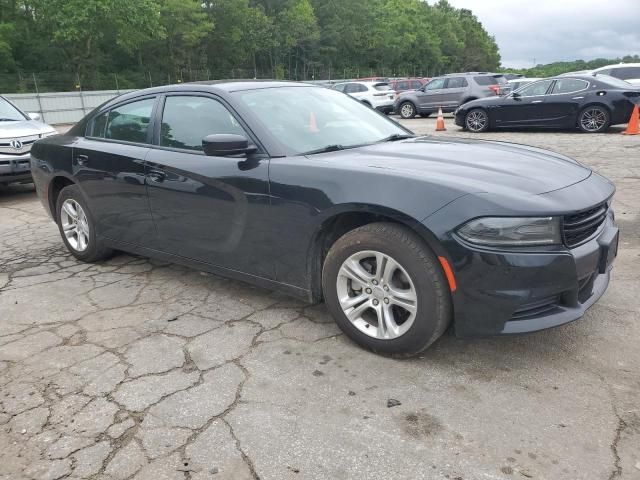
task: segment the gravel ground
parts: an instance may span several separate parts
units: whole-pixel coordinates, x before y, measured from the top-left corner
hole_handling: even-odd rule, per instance
[[[81,264],[66,253],[54,224],[47,218],[30,185],[0,189],[0,478],[9,480],[76,478],[125,479],[464,479],[640,479],[640,197],[640,137],[626,137],[619,134],[585,135],[575,133],[507,132],[470,135],[454,127],[449,116],[446,131],[436,135],[511,141],[545,147],[574,157],[614,180],[618,188],[615,206],[622,233],[619,256],[609,290],[582,320],[560,328],[520,337],[462,340],[447,334],[420,358],[399,360],[376,356],[357,347],[340,333],[321,305],[311,307],[274,293],[169,264],[123,254],[96,265]],[[418,133],[433,133],[434,119],[419,119],[403,122]]]

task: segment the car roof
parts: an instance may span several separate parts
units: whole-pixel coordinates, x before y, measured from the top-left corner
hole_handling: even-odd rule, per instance
[[[605,69],[614,68],[635,67],[640,67],[640,63],[620,63],[616,64],[613,64],[597,68],[593,71],[597,71]]]

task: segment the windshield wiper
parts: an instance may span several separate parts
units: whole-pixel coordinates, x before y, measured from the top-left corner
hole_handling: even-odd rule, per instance
[[[332,144],[321,148],[301,153],[303,154],[301,155],[311,155],[315,154],[331,152],[343,150],[347,148],[349,148],[339,144]]]
[[[415,138],[415,135],[409,134],[397,134],[397,133],[389,136],[380,140],[379,139],[379,143],[394,141],[406,139],[411,138]]]

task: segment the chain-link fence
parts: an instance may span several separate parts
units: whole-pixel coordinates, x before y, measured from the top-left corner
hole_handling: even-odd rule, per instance
[[[53,72],[32,72],[0,73],[0,94],[19,93],[71,92],[103,90],[125,90],[145,88],[154,86],[190,82],[223,79],[274,79],[308,81],[335,81],[339,79],[350,79],[366,77],[420,77],[433,75],[437,73],[415,67],[408,67],[399,69],[385,68],[354,67],[338,69],[322,65],[306,65],[290,69],[280,65],[268,70],[237,68],[221,71],[183,69],[173,73],[148,71],[123,71],[116,73],[93,72],[87,73]]]

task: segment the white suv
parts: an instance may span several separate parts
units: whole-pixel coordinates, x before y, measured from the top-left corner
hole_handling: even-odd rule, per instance
[[[392,113],[395,97],[395,93],[391,88],[389,84],[385,82],[359,81],[341,83],[334,85],[333,89],[343,92],[380,111],[387,114]]]
[[[619,63],[621,64],[610,65],[599,68],[592,71],[593,74],[602,74],[611,76],[628,82],[633,85],[640,86],[640,63]]]

